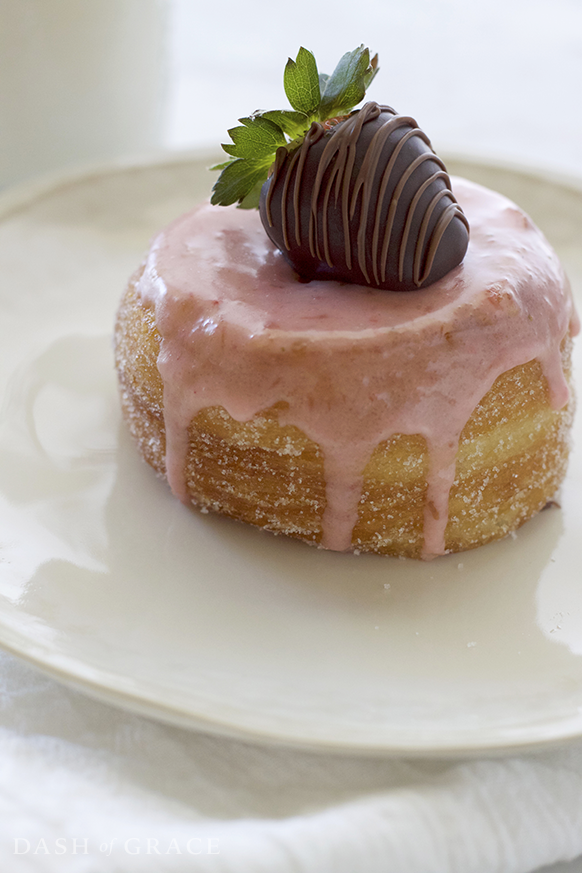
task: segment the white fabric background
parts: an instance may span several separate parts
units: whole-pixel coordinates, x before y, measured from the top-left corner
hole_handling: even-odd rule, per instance
[[[254,746],[178,730],[97,703],[52,681],[8,655],[0,655],[0,869],[9,873],[115,873],[212,870],[263,873],[517,873],[582,854],[582,744],[538,755],[488,761],[412,762],[322,756]],[[263,1],[202,3],[197,0],[178,0],[172,5],[171,56],[163,134],[167,147],[214,146],[243,113],[281,105],[283,61],[302,44],[313,49],[328,73],[341,53],[364,41],[380,53],[382,71],[370,96],[416,117],[439,151],[467,151],[570,173],[581,173],[582,137],[579,90],[582,79],[582,4],[577,0],[421,0],[357,3],[300,0],[284,5]],[[582,862],[552,867],[552,873],[582,873]],[[149,838],[165,854],[146,854]]]
[[[173,871],[219,871],[223,873],[428,873],[512,873],[534,869],[540,862],[573,857],[582,851],[582,745],[536,756],[484,761],[396,761],[320,755],[255,746],[175,729],[85,699],[7,656],[0,656],[0,870],[36,873],[121,873]]]

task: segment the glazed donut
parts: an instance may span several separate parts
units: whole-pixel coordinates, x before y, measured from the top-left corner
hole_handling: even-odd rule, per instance
[[[327,548],[420,558],[469,549],[506,536],[551,501],[565,474],[574,404],[569,390],[572,337],[578,327],[568,284],[554,251],[528,217],[505,197],[458,178],[453,189],[472,230],[465,261],[429,287],[405,293],[325,281],[302,282],[265,235],[256,212],[204,205],[176,221],[155,239],[146,260],[130,281],[119,308],[115,332],[115,354],[124,417],[144,459],[169,482],[176,496],[185,502]]]

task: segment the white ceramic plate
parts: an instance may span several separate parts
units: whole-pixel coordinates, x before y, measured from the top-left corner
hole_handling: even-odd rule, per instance
[[[180,506],[137,455],[120,420],[110,340],[116,304],[126,280],[140,260],[152,232],[206,194],[211,179],[201,158],[162,164],[109,168],[4,197],[0,205],[1,316],[0,383],[3,399],[0,427],[0,644],[56,676],[106,700],[183,725],[226,734],[328,750],[417,754],[497,751],[557,741],[582,734],[582,577],[579,547],[582,531],[582,431],[578,420],[575,449],[560,509],[546,510],[507,541],[429,563],[327,553]],[[493,166],[451,161],[450,167],[511,195],[535,217],[562,255],[575,286],[582,288],[582,188]],[[577,370],[581,372],[581,342],[577,346]]]

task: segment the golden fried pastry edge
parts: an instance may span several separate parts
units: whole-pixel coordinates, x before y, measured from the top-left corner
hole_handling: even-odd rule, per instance
[[[445,540],[447,551],[462,552],[506,536],[546,506],[562,483],[566,470],[575,400],[557,412],[550,407],[547,385],[540,365],[535,359],[502,374],[476,407],[461,435],[455,481],[451,490]],[[278,416],[284,404],[277,404],[244,424],[234,420],[220,406],[203,409],[191,423],[189,449],[184,472],[191,501],[204,510],[212,510],[277,533],[284,533],[317,545],[321,541],[325,494],[322,454],[318,446],[293,425],[280,426]],[[398,434],[376,447],[366,467],[357,523],[352,533],[352,548],[362,551],[417,558],[421,555],[427,485],[428,451],[423,436]],[[157,366],[160,341],[153,311],[142,304],[134,287],[140,272],[131,279],[119,309],[115,329],[115,360],[119,381],[123,415],[144,459],[161,475],[165,474],[165,438],[162,382]],[[562,362],[569,381],[572,342],[569,336],[562,343]]]

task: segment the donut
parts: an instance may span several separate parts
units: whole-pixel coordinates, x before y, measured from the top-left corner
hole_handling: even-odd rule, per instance
[[[463,259],[438,278],[409,290],[390,290],[388,282],[346,283],[344,275],[300,275],[285,246],[266,235],[259,211],[205,203],[161,230],[124,292],[115,326],[115,359],[124,418],[143,458],[185,503],[329,549],[427,559],[480,546],[508,535],[551,502],[565,475],[574,405],[571,387],[571,340],[579,327],[568,282],[554,250],[528,216],[506,197],[458,177],[450,189],[463,219],[458,228],[470,227]]]

